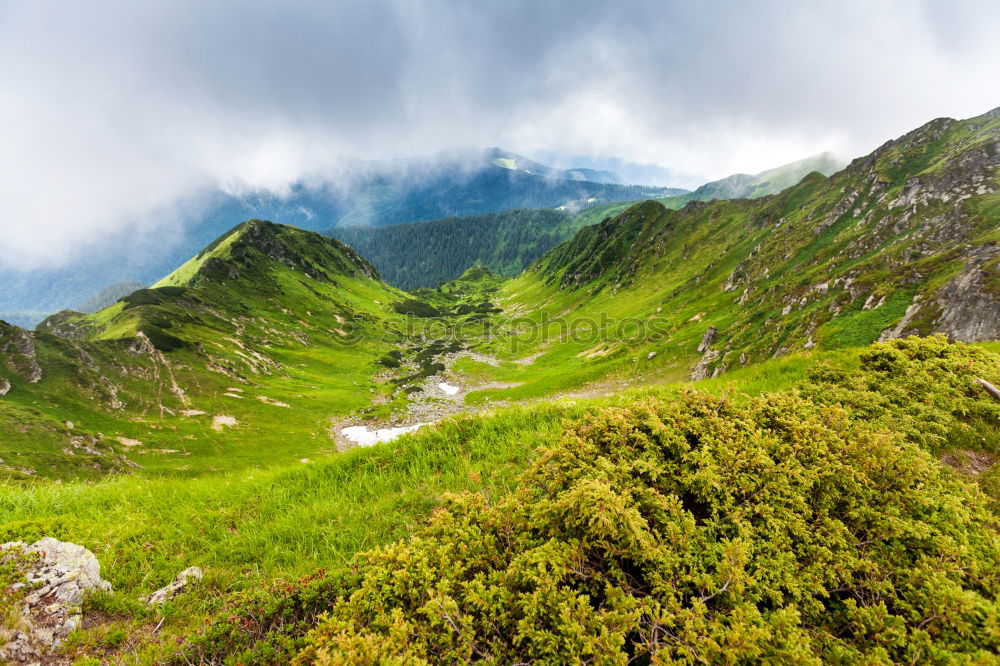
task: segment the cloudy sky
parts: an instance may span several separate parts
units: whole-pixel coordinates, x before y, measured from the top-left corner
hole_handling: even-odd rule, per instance
[[[459,146],[495,146],[556,162],[635,163],[656,166],[671,185],[690,186],[739,171],[754,172],[828,149],[853,157],[936,116],[969,117],[1000,105],[1000,4],[991,0],[728,0],[598,0],[410,0],[152,1],[0,0],[0,265],[26,267],[59,265],[106,237],[179,220],[175,202],[203,188],[281,187],[298,178],[332,171],[342,157],[381,158],[416,155]]]

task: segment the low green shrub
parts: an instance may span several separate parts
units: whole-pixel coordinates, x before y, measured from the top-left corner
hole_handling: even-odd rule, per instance
[[[441,316],[440,311],[432,305],[413,299],[407,299],[394,304],[393,308],[397,313],[411,315],[426,318],[432,318]]]
[[[392,369],[399,368],[401,364],[400,360],[393,356],[388,354],[378,359],[378,363],[388,368]]]
[[[725,663],[756,661],[815,663],[922,663],[990,659],[999,648],[997,594],[1000,590],[1000,538],[979,498],[914,444],[850,419],[844,409],[819,406],[795,396],[771,395],[737,407],[710,395],[690,394],[673,404],[654,401],[604,411],[577,424],[525,475],[520,490],[495,507],[476,495],[454,496],[412,540],[362,555],[330,585],[340,593],[298,657],[298,663],[435,663],[476,660],[504,663],[587,661],[624,664],[635,661]]]
[[[622,407],[607,408],[567,426],[560,440],[525,473],[515,491],[494,505],[478,494],[453,495],[408,541],[362,553],[346,568],[246,598],[189,644],[177,662],[234,663],[430,663],[481,661],[496,663],[746,663],[759,661],[810,663],[986,663],[1000,650],[1000,536],[984,495],[938,463],[910,429],[927,417],[920,414],[898,434],[886,427],[889,412],[862,410],[874,391],[850,391],[852,384],[883,373],[886,405],[895,400],[894,383],[921,382],[921,368],[934,376],[975,351],[932,341],[897,341],[869,350],[856,377],[818,369],[813,400],[793,392],[738,400],[687,391],[672,401],[650,398]],[[941,415],[944,422],[983,407],[983,398]],[[965,379],[957,376],[951,390],[960,391]]]
[[[848,409],[852,417],[902,433],[932,453],[938,454],[955,447],[986,451],[995,455],[1000,453],[1000,403],[989,398],[975,380],[981,378],[1000,385],[1000,355],[972,345],[949,343],[943,335],[923,338],[912,337],[873,344],[859,354],[860,368],[855,372],[834,371],[821,363],[811,370],[808,382],[800,387],[802,393],[818,403],[840,405]]]

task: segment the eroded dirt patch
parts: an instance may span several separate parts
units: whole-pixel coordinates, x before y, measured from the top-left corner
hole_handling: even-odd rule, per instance
[[[951,467],[971,476],[976,477],[990,470],[997,461],[996,457],[988,453],[959,449],[946,454],[941,457],[941,463]]]

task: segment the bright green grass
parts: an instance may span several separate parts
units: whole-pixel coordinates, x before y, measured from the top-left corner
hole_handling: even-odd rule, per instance
[[[556,441],[566,420],[606,406],[626,404],[650,395],[669,399],[690,385],[658,383],[640,376],[613,395],[543,402],[450,419],[390,443],[299,463],[276,456],[268,469],[227,472],[181,480],[145,475],[106,478],[99,481],[0,486],[0,541],[16,539],[31,541],[45,534],[84,545],[99,555],[104,576],[114,584],[114,593],[89,602],[109,615],[111,623],[75,637],[75,645],[100,645],[115,627],[130,634],[143,633],[163,618],[159,639],[165,645],[201,626],[204,618],[219,612],[223,602],[233,591],[309,574],[322,567],[337,567],[359,551],[403,538],[439,504],[443,493],[470,490],[496,497],[505,494],[538,450]],[[729,399],[787,389],[805,379],[809,368],[819,362],[846,370],[857,366],[857,350],[799,353],[741,369],[696,385]],[[191,564],[206,569],[207,580],[157,614],[141,610],[133,600],[157,588]],[[529,372],[537,371],[508,362],[495,367],[465,359],[454,370],[492,378],[516,368]],[[551,370],[542,369],[547,381],[552,381]],[[266,426],[281,431],[277,421]]]
[[[211,568],[218,579],[234,584],[246,567],[258,574],[296,576],[322,565],[336,564],[362,548],[402,536],[411,523],[435,506],[442,492],[461,489],[503,491],[539,447],[556,438],[562,421],[590,409],[629,402],[644,395],[670,396],[685,385],[647,385],[602,398],[553,401],[454,418],[386,444],[319,459],[309,463],[274,464],[270,469],[223,473],[184,480],[143,476],[111,477],[101,481],[0,486],[0,539],[33,539],[45,534],[87,545],[107,563],[105,572],[118,590],[128,594],[159,585],[178,570],[192,564]],[[817,356],[804,354],[733,372],[724,378],[701,384],[711,390],[757,393],[785,388],[802,379]],[[841,366],[849,366],[855,357],[849,351],[822,357]]]
[[[294,578],[340,564],[356,552],[402,538],[440,502],[442,493],[472,490],[498,496],[504,494],[538,448],[558,435],[561,419],[578,414],[582,407],[565,403],[507,410],[496,414],[454,419],[390,443],[305,464],[278,466],[265,471],[231,473],[184,481],[136,477],[109,478],[97,483],[42,484],[26,487],[0,486],[0,541],[21,540],[30,542],[44,535],[85,545],[100,557],[103,576],[115,586],[111,598],[98,600],[102,609],[128,608],[129,602],[164,585],[183,569],[196,564],[207,572],[206,582],[175,602],[162,636],[186,635],[204,616],[218,610],[220,600],[229,593],[282,578]],[[130,610],[120,621],[133,622],[135,613]]]
[[[902,318],[913,297],[914,290],[895,291],[888,295],[885,302],[881,307],[869,310],[856,309],[833,320],[824,328],[824,341],[830,348],[855,347],[869,344],[878,339],[881,332]],[[861,306],[860,300],[855,304]]]
[[[179,286],[188,284],[208,259],[214,257],[225,257],[228,249],[239,237],[240,233],[237,227],[194,257],[190,259],[176,270],[153,285],[153,288],[168,286]]]

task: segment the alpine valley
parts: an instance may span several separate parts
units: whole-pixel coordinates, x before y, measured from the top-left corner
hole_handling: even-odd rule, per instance
[[[419,188],[371,167],[353,197],[323,208],[322,224],[284,213],[313,199],[309,188],[260,219],[254,211],[149,288],[113,287],[83,308],[50,315],[32,330],[0,322],[0,542],[32,544],[46,537],[83,546],[100,562],[97,586],[80,598],[71,624],[53,624],[56,583],[24,577],[39,554],[13,547],[0,558],[0,658],[16,663],[298,664],[453,663],[995,663],[1000,645],[1000,275],[1000,115],[1000,109],[968,120],[936,119],[843,166],[826,154],[754,176],[735,176],[689,191],[624,186],[610,173],[552,169],[494,149],[458,176],[454,164]]]

